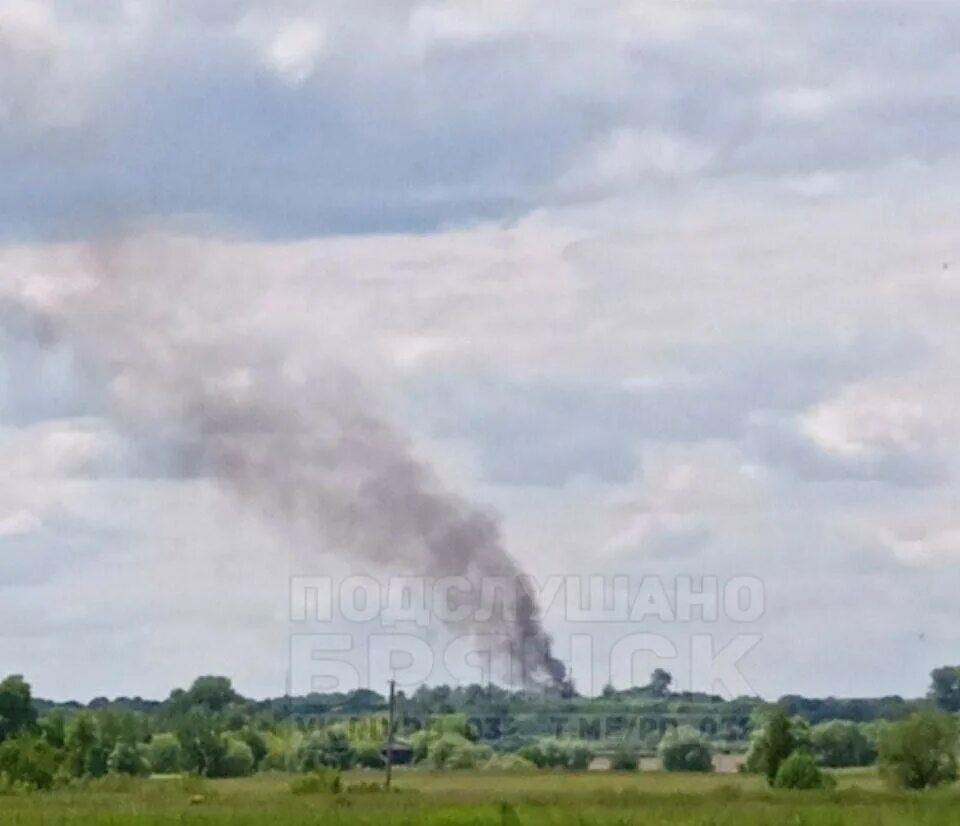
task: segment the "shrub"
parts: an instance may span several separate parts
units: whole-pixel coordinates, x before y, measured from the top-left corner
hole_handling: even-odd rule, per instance
[[[567,768],[580,771],[585,770],[589,767],[594,755],[593,749],[585,743],[579,742],[571,745],[569,755]]]
[[[498,771],[525,771],[537,768],[532,762],[522,757],[518,754],[499,754],[491,757],[483,767],[484,769]]]
[[[295,795],[314,794],[336,794],[340,792],[342,785],[341,774],[339,770],[327,767],[317,770],[301,777],[294,778],[290,784],[290,791]]]
[[[373,782],[362,782],[349,785],[346,789],[347,794],[375,794],[388,792],[386,788],[383,784]]]
[[[295,733],[287,732],[283,734],[269,734],[266,738],[267,752],[260,764],[260,770],[265,771],[295,771],[299,770],[300,752],[302,745],[302,736],[299,732]]]
[[[175,774],[181,771],[183,767],[183,750],[177,737],[169,733],[161,733],[153,736],[147,748],[147,758],[154,773],[163,774]]]
[[[570,741],[551,738],[545,738],[523,747],[519,752],[520,756],[529,761],[540,768],[562,768],[576,770],[582,770],[587,768],[593,756],[593,751],[588,745],[579,741]]]
[[[0,774],[0,797],[11,796],[17,796],[29,794],[34,791],[34,787],[21,781],[11,781],[6,774]]]
[[[921,789],[951,782],[957,778],[957,729],[956,720],[948,715],[931,712],[919,712],[906,720],[888,725],[880,732],[879,749],[881,773],[891,785],[912,789]]]
[[[107,764],[110,773],[137,777],[149,775],[151,768],[143,750],[137,744],[122,742],[116,745],[110,754]]]
[[[356,746],[355,751],[355,755],[356,765],[362,768],[375,769],[384,768],[385,762],[379,743],[361,743]]]
[[[19,784],[24,787],[45,790],[53,786],[58,766],[58,752],[41,736],[22,732],[17,735],[7,739],[0,744],[0,775],[6,776],[6,782],[10,784]]]
[[[658,747],[658,754],[665,770],[679,772],[709,772],[713,770],[712,755],[709,745],[696,730],[688,726],[681,726],[667,732],[663,737]]]
[[[637,771],[639,758],[635,750],[625,746],[622,746],[616,750],[611,759],[611,769],[615,771]]]
[[[442,768],[449,769],[465,769],[470,770],[478,768],[488,762],[492,754],[492,749],[488,746],[471,743],[457,747],[448,757]]]
[[[787,757],[780,765],[773,785],[779,788],[808,790],[815,789],[830,788],[834,783],[833,778],[821,771],[813,755],[806,752],[796,751]]]
[[[845,767],[870,765],[876,760],[877,752],[860,725],[852,722],[835,720],[812,727],[811,738],[813,751],[822,765],[830,767]]]
[[[255,767],[260,765],[267,754],[268,750],[268,744],[264,734],[249,726],[244,728],[239,732],[238,737],[249,746],[253,755]]]
[[[462,735],[451,732],[446,732],[428,742],[427,760],[434,769],[469,769],[476,768],[490,758],[491,754],[489,747],[477,745]]]
[[[298,769],[304,772],[309,772],[324,767],[330,767],[342,769],[350,768],[355,760],[355,755],[346,730],[338,725],[326,729],[314,732],[304,741],[299,750]]]
[[[225,747],[224,752],[211,776],[224,778],[248,776],[253,773],[255,766],[255,760],[252,750],[245,742],[229,735],[225,739]]]

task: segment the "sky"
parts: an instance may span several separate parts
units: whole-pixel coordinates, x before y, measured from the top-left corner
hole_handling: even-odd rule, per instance
[[[957,661],[956,595],[960,586],[960,237],[960,94],[960,7],[945,0],[390,0],[205,0],[114,0],[90,5],[44,0],[0,0],[0,512],[0,672],[24,672],[41,695],[63,699],[125,694],[161,697],[201,673],[228,673],[243,693],[266,697],[300,685],[295,639],[333,629],[369,640],[383,623],[292,623],[290,577],[431,574],[357,559],[349,549],[317,546],[172,459],[176,412],[143,398],[132,425],[115,368],[133,350],[162,354],[168,336],[283,365],[321,387],[346,374],[450,491],[498,515],[508,549],[534,578],[624,577],[634,592],[658,583],[674,610],[587,624],[552,604],[543,620],[583,690],[599,690],[612,660],[616,686],[642,682],[651,665],[666,665],[682,687],[737,693],[866,696],[925,693],[931,668]],[[98,322],[81,285],[104,272],[134,272],[151,291],[137,300],[126,334],[87,348]],[[674,601],[684,576],[725,584],[750,581],[763,610],[685,622]],[[715,649],[743,643],[738,685],[717,685],[691,652],[706,638]],[[673,651],[628,669],[617,641],[647,632]],[[83,319],[76,337],[44,325],[44,314]],[[592,639],[593,654],[576,655],[576,636]],[[418,630],[435,652],[443,630]],[[382,663],[363,679],[382,689]]]

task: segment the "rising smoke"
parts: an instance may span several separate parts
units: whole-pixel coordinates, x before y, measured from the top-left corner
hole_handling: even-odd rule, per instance
[[[63,339],[102,372],[116,424],[139,441],[161,446],[177,473],[210,477],[247,508],[255,508],[280,527],[317,548],[338,549],[356,559],[387,570],[431,577],[464,577],[474,585],[470,592],[458,592],[473,618],[485,607],[485,617],[456,624],[453,631],[481,636],[512,664],[506,679],[529,686],[564,683],[565,666],[551,654],[551,640],[542,627],[540,609],[522,571],[505,548],[497,518],[450,493],[428,466],[417,460],[407,442],[379,416],[354,377],[320,354],[285,352],[281,343],[258,340],[242,316],[251,306],[232,306],[224,294],[219,316],[216,311],[217,292],[229,289],[223,279],[204,286],[202,276],[185,273],[182,264],[164,251],[148,266],[124,253],[130,243],[96,245],[82,275],[67,275],[66,297],[43,311],[44,337]],[[483,580],[515,583],[512,589],[480,587]],[[245,297],[247,305],[263,298],[253,292]],[[493,596],[498,604],[480,604]]]

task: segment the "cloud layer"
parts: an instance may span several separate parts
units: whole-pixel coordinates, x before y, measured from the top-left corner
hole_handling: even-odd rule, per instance
[[[960,376],[957,107],[951,84],[960,12],[942,2],[733,3],[723,9],[652,0],[392,3],[122,2],[81,13],[68,3],[15,0],[0,8],[0,369],[0,617],[0,659],[34,676],[44,694],[163,693],[172,679],[217,669],[238,674],[246,691],[279,692],[287,669],[286,580],[310,558],[249,514],[238,513],[202,479],[182,478],[164,450],[163,434],[131,434],[110,421],[111,372],[52,336],[39,317],[71,299],[67,277],[114,265],[182,289],[185,330],[237,340],[302,377],[331,362],[359,377],[449,485],[503,513],[509,547],[536,574],[563,572],[761,577],[768,604],[746,671],[759,692],[921,693],[929,668],[952,659],[958,640],[950,618],[960,570],[960,522],[957,516]],[[195,653],[177,644],[188,628],[206,641]],[[576,628],[548,615],[560,637]]]

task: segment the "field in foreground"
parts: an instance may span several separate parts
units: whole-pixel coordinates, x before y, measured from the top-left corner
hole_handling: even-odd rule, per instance
[[[758,824],[834,825],[960,824],[960,789],[949,789],[919,794],[884,792],[872,771],[839,773],[838,789],[832,793],[770,792],[758,778],[742,776],[690,776],[657,773],[626,775],[607,773],[559,774],[542,772],[526,774],[397,772],[395,793],[351,791],[338,795],[292,795],[287,777],[271,775],[236,781],[183,782],[178,778],[135,781],[116,791],[94,788],[27,796],[0,796],[0,824],[22,826],[81,824],[85,826],[175,824],[324,824],[398,826],[473,824],[669,824],[735,826]],[[380,776],[353,772],[346,777],[346,786],[378,780]]]

